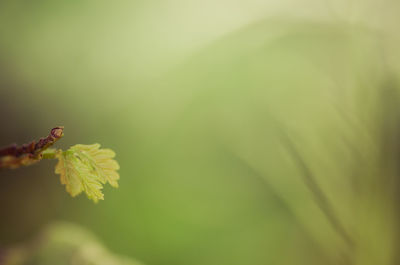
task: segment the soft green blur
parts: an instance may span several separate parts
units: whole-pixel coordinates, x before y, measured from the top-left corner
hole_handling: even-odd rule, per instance
[[[1,145],[17,142],[21,144],[46,135],[51,127],[65,125],[65,136],[57,145],[65,149],[74,144],[100,143],[103,147],[114,149],[122,169],[119,189],[105,188],[105,200],[95,205],[84,196],[70,198],[54,173],[55,161],[45,161],[31,167],[1,173],[0,186],[0,243],[5,247],[22,244],[59,219],[69,221],[90,230],[113,253],[134,258],[148,265],[209,265],[322,264],[389,265],[398,262],[398,218],[395,200],[390,195],[397,181],[385,181],[396,175],[393,147],[397,138],[390,134],[397,123],[400,46],[398,30],[400,6],[396,1],[241,0],[95,1],[4,1],[0,2],[0,75]],[[328,211],[307,182],[308,169],[329,203]]]

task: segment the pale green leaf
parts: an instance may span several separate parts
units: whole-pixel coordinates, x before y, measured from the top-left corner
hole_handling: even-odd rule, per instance
[[[100,149],[100,144],[86,145],[79,145],[71,146],[69,150],[62,152],[58,152],[56,156],[59,160],[55,172],[60,175],[60,179],[62,184],[66,185],[67,192],[73,197],[84,191],[89,198],[95,202],[99,200],[103,200],[104,196],[102,192],[103,184],[109,183],[112,187],[118,187],[118,183],[119,175],[117,171],[119,167],[118,163],[114,160],[115,154],[111,149]]]

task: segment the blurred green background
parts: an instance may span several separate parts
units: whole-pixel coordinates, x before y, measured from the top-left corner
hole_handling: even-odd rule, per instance
[[[382,176],[393,176],[395,137],[389,139],[390,153],[382,147],[397,123],[397,81],[399,70],[399,3],[395,1],[362,1],[262,0],[234,1],[221,0],[111,1],[0,1],[0,144],[23,143],[45,136],[52,127],[65,125],[65,137],[56,145],[65,149],[74,144],[99,143],[116,151],[121,177],[119,189],[105,188],[105,200],[95,205],[83,195],[73,199],[67,194],[54,171],[55,161],[45,161],[30,167],[0,172],[0,244],[6,247],[24,242],[55,221],[61,220],[74,223],[94,233],[107,249],[115,253],[134,258],[148,265],[208,265],[321,264],[397,264],[397,226],[396,201],[390,196]],[[302,176],[307,175],[282,142],[288,136],[335,211],[335,217],[354,242],[348,243],[324,211]],[[389,154],[385,164],[380,161],[383,153]]]

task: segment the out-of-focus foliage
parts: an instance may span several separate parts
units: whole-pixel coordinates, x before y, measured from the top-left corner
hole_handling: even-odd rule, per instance
[[[55,265],[90,265],[139,265],[139,263],[129,258],[115,255],[105,248],[94,235],[83,228],[73,224],[65,222],[59,222],[51,224],[33,239],[25,243],[8,249],[4,251],[4,265]]]
[[[94,205],[79,197],[74,200],[60,192],[59,181],[49,174],[45,164],[5,175],[0,181],[0,203],[4,202],[0,231],[3,244],[23,240],[49,220],[62,218],[90,227],[114,252],[135,257],[150,265],[260,265],[271,264],[294,265],[391,265],[399,263],[398,168],[399,75],[400,71],[399,2],[388,0],[347,1],[291,0],[261,1],[195,0],[141,1],[44,1],[30,5],[25,1],[2,1],[0,20],[0,52],[4,66],[1,72],[1,111],[14,117],[3,132],[5,143],[25,140],[18,127],[27,124],[38,133],[50,126],[61,123],[70,128],[64,145],[95,141],[111,147],[118,155],[122,175],[118,192],[109,193],[103,203]]]
[[[87,145],[77,144],[65,151],[59,151],[55,154],[59,161],[56,166],[55,173],[60,174],[60,179],[62,184],[66,185],[67,192],[74,197],[84,191],[89,198],[95,202],[97,202],[104,199],[104,195],[101,191],[107,182],[113,187],[118,188],[118,183],[119,175],[117,171],[119,168],[119,164],[114,160],[115,154],[111,149],[100,149],[100,144]]]

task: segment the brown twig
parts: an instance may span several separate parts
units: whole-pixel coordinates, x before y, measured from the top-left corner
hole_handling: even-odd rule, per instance
[[[29,165],[38,162],[42,157],[42,152],[51,146],[63,136],[63,126],[59,126],[52,129],[47,137],[39,139],[37,142],[33,141],[29,143],[18,146],[15,144],[2,148],[0,148],[0,168],[15,168],[19,167],[23,165]]]

